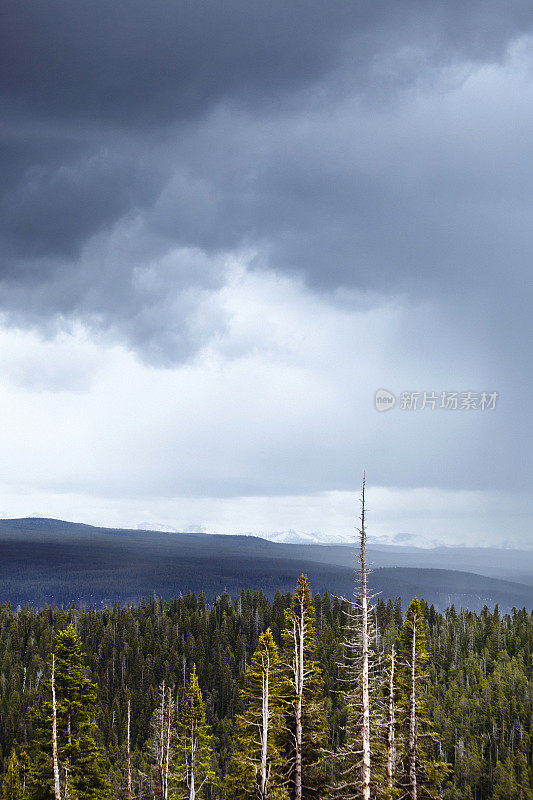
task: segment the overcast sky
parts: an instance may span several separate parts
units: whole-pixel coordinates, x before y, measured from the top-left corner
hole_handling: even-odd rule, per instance
[[[533,195],[533,7],[530,2],[427,0],[242,0],[4,1],[0,51],[3,114],[0,255],[0,517],[43,515],[101,524],[231,532],[314,531],[334,537],[351,533],[363,469],[370,485],[369,532],[386,540],[531,546]],[[380,414],[373,403],[378,388],[395,394],[396,407]],[[458,409],[441,407],[443,393],[457,392]]]

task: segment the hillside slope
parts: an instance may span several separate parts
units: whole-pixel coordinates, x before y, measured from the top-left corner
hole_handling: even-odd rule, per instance
[[[203,590],[209,598],[224,591],[234,595],[243,588],[262,589],[270,596],[279,588],[282,592],[292,590],[300,572],[308,573],[314,591],[327,591],[350,595],[353,589],[352,553],[346,546],[295,545],[277,544],[253,537],[224,535],[182,534],[100,528],[62,521],[31,519],[0,521],[0,600],[19,605],[69,604],[101,606],[115,601],[134,602],[154,594],[165,597]],[[519,606],[533,607],[533,588],[516,582],[505,581],[463,571],[394,566],[376,569],[372,576],[372,585],[385,599],[400,596],[407,603],[415,593],[441,609],[452,603],[475,610],[498,603],[504,609]],[[333,560],[342,558],[342,566]]]

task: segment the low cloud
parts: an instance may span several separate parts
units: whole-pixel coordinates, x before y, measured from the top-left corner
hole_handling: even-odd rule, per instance
[[[291,279],[235,267],[229,283],[209,297],[210,313],[227,321],[217,336],[211,338],[193,360],[179,366],[155,366],[139,360],[134,352],[103,338],[88,340],[87,330],[43,342],[24,335],[5,335],[3,360],[9,377],[9,364],[19,367],[0,391],[3,418],[11,421],[3,433],[3,449],[15,453],[0,480],[68,492],[81,491],[132,498],[140,493],[157,496],[294,494],[355,488],[365,467],[376,483],[477,489],[519,487],[507,470],[507,458],[492,462],[488,456],[497,443],[504,453],[506,434],[513,414],[504,404],[492,412],[392,411],[380,415],[374,408],[374,391],[383,385],[398,393],[404,388],[423,391],[486,386],[488,378],[474,351],[465,348],[460,362],[454,361],[455,341],[440,341],[440,359],[432,358],[434,342],[425,329],[432,318],[431,309],[386,302],[368,309],[343,310]],[[84,391],[72,393],[68,369],[66,385],[50,383],[51,367],[67,355],[75,375],[85,359],[89,384]],[[42,393],[28,392],[28,376],[22,365],[32,364],[32,382],[42,387]],[[417,346],[402,351],[406,327]]]

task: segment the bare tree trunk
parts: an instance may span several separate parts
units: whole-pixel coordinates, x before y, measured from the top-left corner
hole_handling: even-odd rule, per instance
[[[130,729],[130,722],[131,702],[128,698],[127,713],[127,750],[126,755],[127,777],[127,800],[132,800],[132,786],[131,763]]]
[[[303,728],[302,712],[304,677],[304,650],[305,628],[305,610],[302,598],[299,623],[299,626],[294,625],[295,640],[295,684],[297,699],[296,703],[295,724],[295,800],[301,800],[302,796],[302,750]]]
[[[368,584],[369,571],[366,554],[367,537],[366,526],[366,478],[364,473],[360,500],[361,506],[360,526],[355,530],[359,533],[358,554],[359,568],[355,570],[354,599],[350,603],[347,613],[347,621],[343,655],[339,667],[347,688],[344,693],[348,713],[345,742],[337,752],[343,759],[340,776],[335,782],[334,790],[338,798],[352,797],[361,800],[370,800],[372,773],[372,726],[382,726],[382,713],[378,703],[379,692],[375,683],[376,647],[374,621],[375,612]]]
[[[416,727],[416,627],[417,619],[413,615],[413,632],[412,643],[411,666],[410,708],[409,727],[409,793],[410,800],[417,800],[417,781],[416,770],[417,750]]]
[[[52,698],[52,747],[53,761],[54,783],[54,790],[55,800],[61,800],[58,755],[57,736],[57,712],[55,688],[55,656],[52,654],[52,674],[51,678]]]
[[[64,795],[64,800],[68,800],[69,799],[68,786],[68,767],[65,767],[65,774]]]
[[[370,732],[369,669],[369,631],[366,550],[365,509],[365,477],[363,477],[360,544],[361,582],[361,602],[362,614],[361,627],[362,649],[361,694],[362,720],[362,800],[370,800],[371,755]]]
[[[268,775],[267,766],[268,744],[269,722],[269,694],[270,658],[267,652],[266,659],[266,664],[263,669],[262,680],[262,721],[261,744],[261,800],[266,800],[267,796],[267,785]]]
[[[195,736],[194,723],[191,723],[191,755],[190,770],[189,793],[189,800],[195,800],[196,796],[195,781],[195,773],[196,769],[195,758]]]
[[[164,800],[164,774],[165,752],[164,743],[165,745],[165,708],[166,686],[164,680],[163,682],[161,692],[161,705],[160,705],[158,722],[159,726],[158,737],[158,748],[157,759],[161,792]]]
[[[164,776],[163,795],[163,800],[168,800],[168,782],[170,758],[171,721],[172,693],[170,687],[168,690],[167,709],[166,728],[166,732],[164,744],[165,748]]]
[[[388,726],[387,757],[387,781],[389,797],[392,797],[392,792],[394,780],[394,775],[396,755],[395,730],[395,709],[394,686],[395,658],[395,649],[393,644],[391,654],[391,662],[389,678]]]

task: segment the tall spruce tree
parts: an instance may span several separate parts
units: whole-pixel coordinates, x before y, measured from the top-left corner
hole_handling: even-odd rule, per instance
[[[13,749],[11,755],[8,766],[7,772],[2,785],[2,791],[0,795],[0,800],[22,800],[23,796],[19,761],[15,749]]]
[[[316,657],[315,612],[307,576],[302,574],[298,581],[291,605],[285,612],[286,626],[283,632],[284,657],[286,669],[287,728],[288,732],[287,745],[290,793],[293,800],[303,800],[320,796],[324,789],[326,777],[323,767],[327,743],[326,720],[323,698],[323,679]]]
[[[279,654],[270,629],[261,634],[250,665],[246,671],[241,697],[243,711],[236,719],[236,751],[233,759],[230,782],[231,797],[237,800],[287,800],[285,760],[281,749],[285,732],[284,707],[282,696],[282,666]]]
[[[57,759],[61,796],[76,800],[107,800],[111,795],[110,783],[106,771],[106,760],[99,742],[99,732],[96,725],[96,686],[84,673],[84,656],[80,639],[71,623],[67,628],[57,634],[54,652],[54,679],[45,684],[46,693],[55,696],[44,702],[41,709],[35,711],[33,719],[35,731],[30,759],[31,764],[28,775],[28,792],[31,800],[51,800],[55,798],[53,744],[54,717],[57,740]]]
[[[428,679],[426,668],[429,657],[426,645],[425,622],[419,600],[415,597],[408,608],[398,641],[398,658],[396,674],[399,709],[398,718],[400,730],[399,741],[401,750],[399,756],[401,764],[398,774],[399,786],[409,800],[424,800],[440,796],[442,785],[449,771],[449,766],[436,755],[438,739],[428,716],[425,699],[425,691]]]
[[[174,737],[175,763],[173,770],[174,797],[186,800],[195,800],[203,794],[204,788],[214,784],[216,776],[213,766],[213,739],[205,715],[205,708],[195,667],[194,665],[189,683],[184,691],[180,702],[177,729]]]

